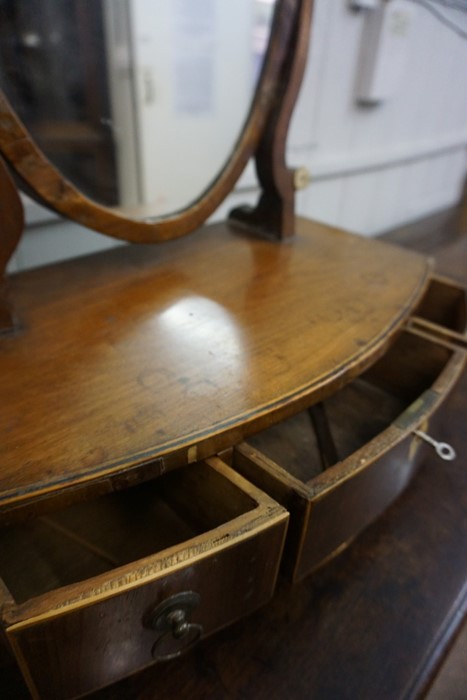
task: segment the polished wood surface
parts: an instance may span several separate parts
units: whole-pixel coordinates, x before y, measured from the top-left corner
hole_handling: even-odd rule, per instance
[[[247,700],[356,700],[395,700],[419,698],[447,650],[467,608],[467,558],[465,546],[467,539],[467,472],[464,458],[450,463],[443,463],[426,447],[424,463],[419,473],[400,499],[346,551],[320,571],[293,587],[283,579],[274,598],[266,607],[215,636],[176,661],[158,665],[90,696],[95,700],[172,700],[176,698],[224,700],[240,698]],[[461,456],[467,453],[465,418],[467,412],[467,377],[447,401],[442,428],[444,438],[452,441]],[[7,700],[27,700],[29,695],[17,670],[13,666],[2,668],[2,699]]]
[[[227,625],[268,601],[274,590],[288,518],[287,512],[228,468],[219,458],[213,458],[132,490],[84,503],[0,532],[0,572],[7,590],[0,597],[3,627],[34,697],[62,700],[99,688],[146,666],[169,653],[180,653],[191,643]],[[147,619],[152,610],[179,594],[197,597],[189,623],[197,626],[196,639],[160,634]]]
[[[154,667],[92,695],[95,700],[159,700],[181,698],[224,700],[241,697],[247,700],[304,700],[404,699],[421,697],[460,625],[467,608],[467,486],[465,417],[467,413],[467,379],[465,375],[446,403],[437,426],[437,436],[453,444],[460,458],[453,462],[441,462],[429,447],[424,447],[423,464],[418,474],[398,501],[342,554],[321,570],[293,587],[283,580],[275,597],[267,607],[212,638],[181,659]],[[437,269],[467,283],[467,237],[440,248]],[[13,666],[2,669],[2,697],[6,700],[24,700],[29,697],[18,671]]]
[[[351,543],[354,538],[386,509],[406,487],[418,469],[423,452],[421,439],[413,434],[418,428],[435,434],[442,403],[462,372],[465,364],[465,351],[424,338],[414,331],[404,331],[385,355],[365,373],[324,402],[327,411],[329,433],[333,438],[336,454],[335,462],[320,473],[320,453],[318,443],[309,446],[310,426],[297,425],[290,437],[290,426],[282,423],[252,437],[248,442],[234,449],[233,464],[248,479],[272,495],[290,511],[291,519],[284,558],[284,570],[295,580],[303,578]]]
[[[425,465],[404,496],[346,552],[320,572],[292,587],[283,580],[276,596],[266,608],[214,637],[183,658],[157,666],[93,695],[96,700],[156,700],[178,697],[226,699],[241,697],[249,700],[274,699],[352,700],[356,697],[364,700],[418,697],[433,668],[442,656],[458,624],[457,616],[467,573],[464,547],[467,536],[466,472],[464,463],[442,464],[427,451]],[[467,384],[465,380],[449,401],[448,425],[452,437],[457,434],[456,448],[466,450],[462,418],[467,412]],[[25,700],[30,697],[16,668],[2,667],[2,697],[6,700]]]
[[[9,172],[2,158],[0,158],[0,230],[1,234],[0,253],[0,338],[3,333],[9,332],[13,329],[15,324],[14,313],[8,293],[8,283],[4,273],[8,262],[17,245],[23,232],[24,214],[21,199]]]
[[[22,329],[0,341],[2,409],[0,427],[0,506],[5,509],[56,491],[121,475],[137,466],[145,468],[127,473],[129,479],[145,478],[210,455],[325,396],[365,369],[380,356],[424,293],[430,268],[424,257],[298,219],[296,237],[286,245],[251,237],[226,224],[217,224],[162,247],[128,247],[12,276],[11,289]]]

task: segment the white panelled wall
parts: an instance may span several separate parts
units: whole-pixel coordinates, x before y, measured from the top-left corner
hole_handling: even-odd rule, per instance
[[[410,20],[401,32],[404,52],[403,72],[391,94],[379,103],[362,105],[357,99],[357,88],[363,61],[368,60],[368,25],[375,10],[350,10],[351,0],[315,0],[315,5],[308,65],[289,137],[288,160],[291,166],[306,166],[311,174],[311,186],[297,194],[298,214],[366,235],[375,235],[395,226],[453,205],[460,196],[466,171],[467,121],[467,41],[442,24],[422,6],[408,0],[392,0],[403,13],[409,7]],[[13,271],[119,244],[68,222],[42,216],[34,204],[26,208],[31,223],[10,266]],[[213,218],[220,218],[239,203],[254,203],[258,197],[253,168],[249,167],[232,195],[220,208]],[[467,14],[436,4],[440,12],[467,32]],[[377,7],[384,6],[384,0],[374,0]]]
[[[410,17],[402,47],[395,45],[394,50],[404,50],[405,65],[392,95],[375,105],[361,105],[357,100],[357,86],[367,38],[368,23],[374,10],[356,12],[349,9],[350,0],[316,0],[308,66],[289,141],[289,162],[309,167],[312,178],[311,186],[298,197],[298,209],[301,214],[366,235],[372,235],[454,204],[460,196],[466,169],[467,121],[467,41],[442,24],[422,6],[407,0],[397,0],[397,8],[402,14],[406,9]],[[435,4],[435,8],[467,31],[467,14]],[[384,0],[377,0],[376,6],[384,7]]]

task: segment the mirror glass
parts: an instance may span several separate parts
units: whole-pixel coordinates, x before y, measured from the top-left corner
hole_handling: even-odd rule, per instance
[[[197,199],[222,169],[233,150],[247,117],[268,43],[275,0],[0,0],[0,83],[11,103],[48,159],[87,196],[106,206],[117,207],[135,218],[157,217],[181,210]]]

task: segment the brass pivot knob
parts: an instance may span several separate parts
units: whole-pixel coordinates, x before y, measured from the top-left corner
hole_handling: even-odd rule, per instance
[[[294,189],[297,190],[305,189],[310,184],[311,180],[311,175],[309,171],[306,167],[302,166],[294,170],[293,177]]]
[[[200,597],[196,592],[189,591],[176,594],[167,599],[150,612],[147,618],[146,626],[160,633],[152,648],[152,657],[159,661],[169,660],[175,658],[195,644],[203,633],[203,626],[189,621],[192,611],[199,605]]]

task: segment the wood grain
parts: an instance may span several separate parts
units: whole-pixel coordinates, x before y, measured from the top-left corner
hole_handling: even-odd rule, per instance
[[[232,698],[251,700],[301,700],[305,698],[351,700],[411,700],[424,697],[424,689],[449,645],[466,609],[467,558],[464,545],[467,538],[467,472],[463,461],[441,463],[429,450],[425,450],[423,467],[404,493],[388,511],[336,559],[310,577],[292,586],[282,579],[275,596],[267,606],[203,643],[185,657],[147,670],[92,695],[93,700],[172,700],[178,698],[226,700]],[[440,429],[463,455],[467,449],[467,435],[464,428],[467,409],[467,376],[447,401]],[[2,691],[5,700],[26,700],[28,694],[12,667],[4,670]]]
[[[421,297],[428,279],[429,265],[423,257],[298,219],[295,238],[284,246],[248,236],[225,224],[211,225],[193,237],[168,243],[162,248],[126,247],[13,276],[10,286],[24,331],[0,343],[2,406],[0,416],[0,507],[4,510],[51,493],[128,473],[128,479],[147,478],[212,454],[322,398],[358,374],[381,355]]]
[[[233,466],[250,480],[271,494],[289,510],[291,518],[283,569],[295,580],[306,576],[344,548],[394,501],[407,486],[419,466],[423,452],[420,439],[411,434],[417,428],[436,434],[437,411],[461,374],[465,364],[465,352],[461,348],[449,350],[435,341],[426,339],[414,331],[405,331],[383,357],[358,379],[324,402],[328,410],[329,424],[339,457],[322,472],[319,440],[310,440],[302,424],[279,424],[249,439],[253,449],[246,443],[234,449]]]
[[[15,325],[14,313],[11,301],[8,295],[8,283],[6,277],[6,268],[9,261],[18,244],[23,231],[24,223],[24,213],[22,203],[18,191],[2,158],[0,156],[0,335],[14,331]]]
[[[195,591],[201,600],[193,615],[193,622],[203,626],[203,637],[250,612],[269,599],[274,590],[288,518],[287,512],[216,458],[158,480],[154,485],[102,502],[65,510],[45,519],[3,533],[0,569],[8,588],[2,588],[2,625],[35,698],[72,698],[107,684],[154,662],[150,652],[159,635],[145,623],[149,610],[178,592]],[[176,509],[177,522],[160,508],[159,497]],[[182,637],[180,641],[163,639],[182,652],[186,643]],[[16,603],[9,593],[20,599]]]
[[[283,538],[283,527],[276,525],[242,542],[239,546],[223,548],[216,556],[207,557],[176,572],[169,572],[162,578],[106,598],[97,603],[77,608],[64,615],[51,616],[40,623],[7,632],[16,652],[28,668],[38,697],[60,700],[77,696],[108,684],[153,663],[151,649],[158,636],[144,625],[145,614],[163,600],[179,592],[193,590],[201,596],[201,603],[194,613],[191,621],[202,624],[206,636],[254,610],[269,600],[274,588],[277,569],[276,553],[280,551]],[[243,575],[246,567],[252,572],[249,578]]]
[[[467,473],[463,459],[442,464],[429,448],[424,448],[423,467],[401,497],[339,557],[301,583],[291,586],[283,581],[275,597],[266,608],[202,644],[196,651],[176,661],[147,670],[93,695],[96,700],[117,700],[137,697],[146,700],[160,700],[189,697],[194,699],[242,697],[257,700],[300,700],[304,698],[352,700],[357,697],[366,700],[420,697],[450,644],[467,606],[467,562],[465,544],[467,537]],[[446,403],[446,410],[438,415],[437,431],[463,455],[467,452],[465,417],[467,413],[467,380],[465,376]],[[453,241],[439,254],[440,268],[444,274],[454,274],[460,283],[467,282],[467,240]],[[2,668],[2,700],[25,700],[29,695],[15,667]],[[1,599],[7,611],[13,603],[6,593]],[[278,498],[284,486],[276,481]]]
[[[315,699],[364,700],[406,700],[424,697],[424,689],[447,649],[467,610],[467,558],[464,544],[467,537],[467,473],[464,460],[444,464],[428,449],[424,449],[423,467],[398,501],[345,552],[327,566],[302,582],[291,587],[284,580],[271,603],[260,612],[218,635],[186,658],[129,679],[95,695],[96,700],[118,700],[133,696],[150,700],[189,696],[194,699],[242,697],[253,700]],[[467,409],[467,380],[466,376],[447,401],[446,412],[439,417],[438,429],[463,455],[467,447],[465,420]]]

